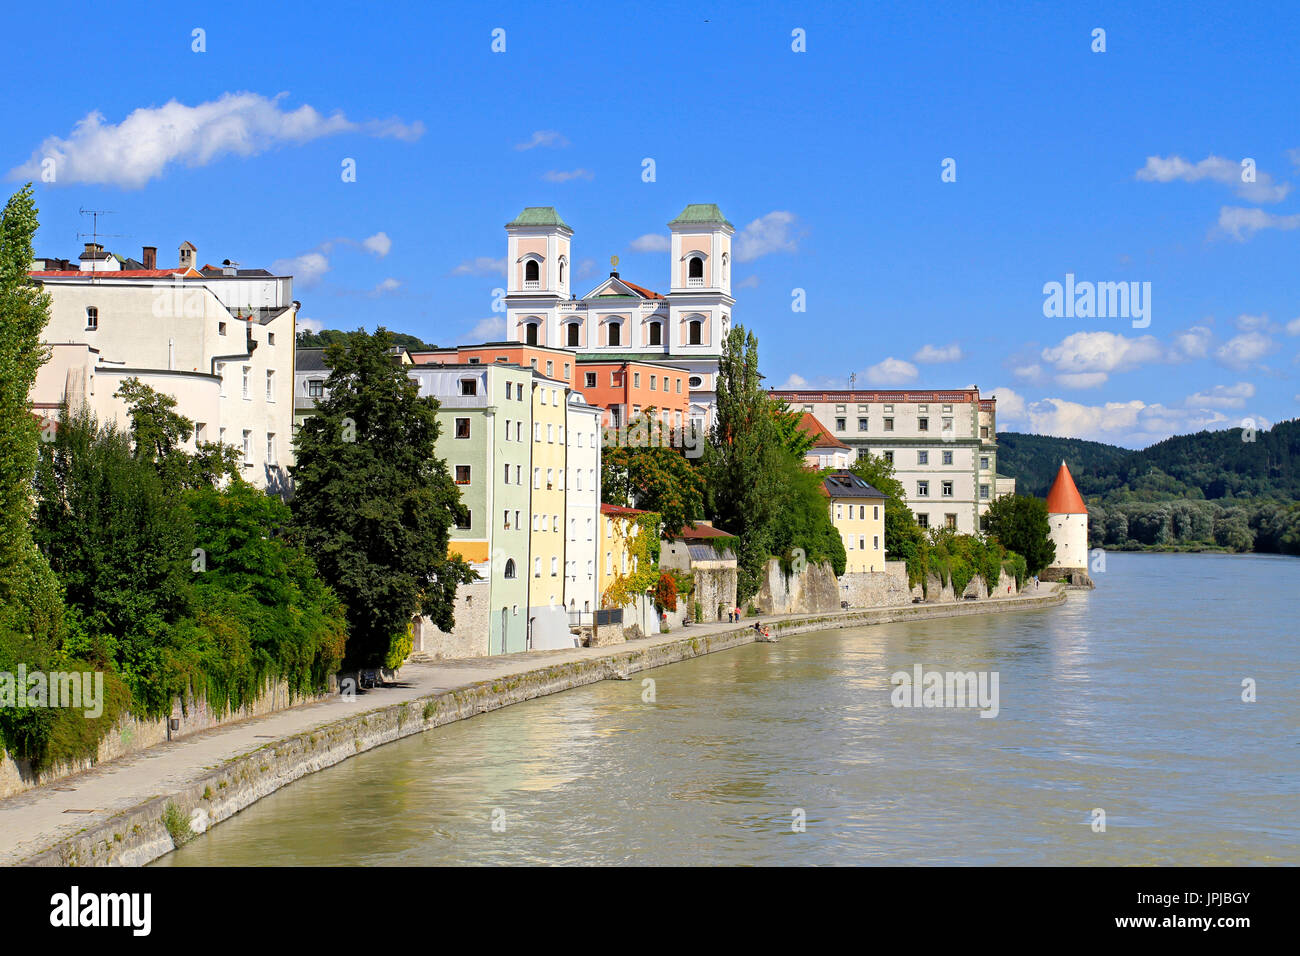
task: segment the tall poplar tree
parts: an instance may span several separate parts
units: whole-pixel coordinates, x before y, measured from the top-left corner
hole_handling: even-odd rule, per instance
[[[436,399],[418,395],[418,386],[391,357],[392,336],[381,327],[372,336],[361,330],[326,348],[325,361],[331,372],[325,384],[328,394],[298,431],[292,508],[295,533],[346,606],[349,630],[344,666],[355,667],[399,664],[412,617],[426,614],[443,630],[451,630],[457,587],[476,578],[471,567],[447,553],[451,526],[464,513],[459,494],[444,461],[434,457],[439,430]]]

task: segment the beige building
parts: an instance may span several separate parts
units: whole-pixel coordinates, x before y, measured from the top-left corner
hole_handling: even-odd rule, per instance
[[[823,490],[829,500],[830,516],[843,541],[846,555],[845,574],[885,571],[886,556],[884,530],[884,515],[885,495],[848,470],[829,473],[823,481]]]
[[[30,399],[37,414],[55,416],[61,402],[86,403],[101,421],[129,425],[123,402],[114,396],[123,380],[132,377],[178,400],[177,411],[195,423],[190,449],[200,442],[223,442],[239,450],[243,476],[255,486],[285,492],[292,455],[295,324],[298,303],[292,300],[292,278],[257,269],[247,271],[228,261],[220,267],[198,266],[194,247],[187,242],[178,249],[179,265],[172,268],[156,268],[156,248],[145,246],[142,261],[116,256],[88,242],[76,269],[67,261],[37,260],[31,274],[51,297],[51,319],[43,334],[52,356],[38,374]]]
[[[906,493],[906,502],[923,527],[950,527],[961,533],[978,533],[982,517],[993,498],[1014,491],[1014,480],[997,475],[996,400],[981,397],[977,387],[954,390],[771,391],[772,397],[785,402],[793,411],[810,413],[835,438],[853,448],[856,458],[866,452],[890,459]]]

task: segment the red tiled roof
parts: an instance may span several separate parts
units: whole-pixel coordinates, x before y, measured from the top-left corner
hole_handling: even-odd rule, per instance
[[[1087,508],[1063,460],[1047,497],[1046,505],[1049,514],[1088,514]]]
[[[664,299],[663,295],[630,282],[620,277],[621,282],[643,296],[650,299]]]
[[[651,513],[647,511],[622,506],[618,506],[601,503],[601,513],[613,516],[633,516]]]
[[[812,448],[832,448],[844,450],[851,450],[849,446],[837,438],[817,420],[812,413],[804,412],[800,420],[797,424],[797,429],[813,437]]]
[[[733,538],[737,536],[708,525],[698,524],[694,527],[684,527],[674,534],[665,534],[665,537],[686,540],[699,540],[721,538]]]
[[[168,277],[181,274],[188,278],[192,270],[183,270],[178,267],[169,269],[98,271],[67,270],[53,271],[29,271],[29,276],[41,278],[46,277],[94,277],[98,279],[119,277],[130,278],[155,278]],[[197,272],[195,276],[201,277]]]

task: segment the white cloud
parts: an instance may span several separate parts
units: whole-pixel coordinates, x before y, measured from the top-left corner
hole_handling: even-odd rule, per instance
[[[598,269],[596,260],[592,258],[584,258],[578,262],[575,274],[576,278],[582,279],[591,277],[597,274]],[[503,275],[505,270],[505,263],[503,258],[502,263],[502,269]]]
[[[630,249],[637,252],[665,252],[671,249],[671,240],[669,236],[653,233],[640,236],[628,244]]]
[[[1104,372],[1083,372],[1079,373],[1063,373],[1056,376],[1056,382],[1064,387],[1082,389],[1099,387],[1108,380],[1108,374]]]
[[[1253,331],[1242,333],[1228,340],[1215,351],[1215,359],[1228,367],[1241,370],[1249,367],[1274,350],[1275,346],[1272,339],[1263,333]]]
[[[505,340],[506,325],[505,318],[498,316],[481,319],[473,328],[458,340],[460,344],[471,344],[494,341],[501,341]]]
[[[507,272],[506,258],[477,257],[470,260],[466,260],[453,269],[452,275],[496,275],[505,276]]]
[[[528,141],[516,144],[515,149],[520,151],[541,147],[563,148],[569,145],[568,139],[556,130],[539,130],[534,132]]]
[[[594,179],[594,173],[584,168],[578,168],[571,171],[551,170],[543,174],[541,178],[545,181],[553,183],[563,183],[568,181],[577,179],[590,180]]]
[[[760,285],[760,279],[757,274],[753,274],[738,282],[733,285],[733,289],[755,288]]]
[[[1287,334],[1293,336],[1300,335],[1300,316],[1288,322],[1285,327]]]
[[[396,291],[402,284],[399,280],[389,277],[384,279],[374,287],[370,294],[373,297],[377,297],[387,293]]]
[[[913,360],[922,363],[946,363],[960,361],[964,355],[959,345],[955,342],[943,346],[925,345],[913,355]]]
[[[1256,168],[1254,183],[1242,181],[1243,168],[1240,161],[1211,156],[1194,164],[1178,156],[1165,157],[1149,156],[1144,167],[1137,172],[1136,178],[1143,181],[1168,183],[1173,181],[1196,182],[1206,179],[1233,188],[1241,198],[1254,202],[1279,202],[1287,196],[1291,189],[1289,183],[1276,183],[1270,174]]]
[[[792,373],[780,387],[778,388],[782,390],[794,390],[801,389],[807,386],[807,380],[797,374]]]
[[[1240,242],[1249,238],[1256,232],[1267,229],[1275,229],[1286,231],[1300,228],[1300,214],[1286,215],[1276,215],[1260,209],[1223,206],[1219,212],[1218,229]],[[1211,229],[1211,237],[1215,233]]]
[[[312,319],[299,316],[295,319],[296,331],[301,332],[305,331],[314,332],[320,332],[324,326],[320,320]]]
[[[173,99],[161,107],[136,108],[119,124],[107,123],[101,112],[93,111],[77,122],[67,139],[52,135],[44,140],[28,161],[10,172],[10,179],[40,178],[43,159],[54,158],[57,184],[98,183],[139,189],[177,162],[197,168],[229,155],[249,157],[283,145],[296,145],[345,132],[413,141],[424,133],[423,123],[405,124],[396,119],[354,123],[338,111],[326,117],[308,104],[289,111],[279,105],[284,93],[271,98],[249,92],[226,93],[215,100],[189,107]]]
[[[1143,447],[1173,435],[1217,427],[1229,427],[1234,424],[1222,412],[1206,408],[1174,408],[1136,400],[1089,405],[1052,397],[1030,402],[1010,388],[1000,387],[991,392],[997,400],[998,427],[1012,426],[1011,430],[1116,443],[1131,447]]]
[[[1054,366],[1060,383],[1074,387],[1094,387],[1104,382],[1110,373],[1128,371],[1148,362],[1162,361],[1165,352],[1156,338],[1149,335],[1133,338],[1110,332],[1078,332],[1070,335],[1057,346],[1042,350],[1042,358]],[[1091,373],[1092,377],[1079,378],[1081,373]]]
[[[1245,331],[1269,331],[1270,323],[1266,315],[1257,315],[1240,314],[1234,321],[1235,326],[1240,330]]]
[[[363,248],[377,255],[378,257],[383,258],[391,251],[392,243],[391,239],[385,233],[381,231],[363,240],[361,244]]]
[[[300,285],[309,286],[318,282],[330,268],[328,257],[321,251],[312,251],[296,257],[275,260],[272,264],[271,270],[274,274],[292,276]]]
[[[1044,377],[1044,373],[1041,365],[1035,363],[1031,364],[1014,367],[1012,371],[1017,378],[1033,383],[1038,383],[1042,381]]]
[[[797,239],[790,234],[796,221],[796,216],[792,213],[784,211],[774,211],[754,220],[740,232],[735,241],[735,259],[739,262],[751,261],[774,252],[793,252],[797,250]]]
[[[894,357],[889,357],[867,369],[865,373],[866,380],[871,384],[884,385],[903,384],[914,380],[918,375],[918,368],[911,363]]]
[[[1172,338],[1171,357],[1175,359],[1191,359],[1207,357],[1212,334],[1211,330],[1205,326],[1197,325],[1176,333]]]
[[[1217,385],[1206,392],[1198,392],[1188,397],[1185,403],[1189,408],[1243,408],[1248,399],[1253,398],[1256,392],[1255,386],[1248,382],[1240,382],[1230,386]]]

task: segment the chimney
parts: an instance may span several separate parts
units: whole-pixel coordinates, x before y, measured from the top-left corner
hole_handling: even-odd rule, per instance
[[[157,248],[153,246],[144,246],[142,249],[142,260],[144,269],[149,270],[156,270],[156,262]]]
[[[222,272],[223,276],[236,276],[238,264],[227,259],[222,262]]]

